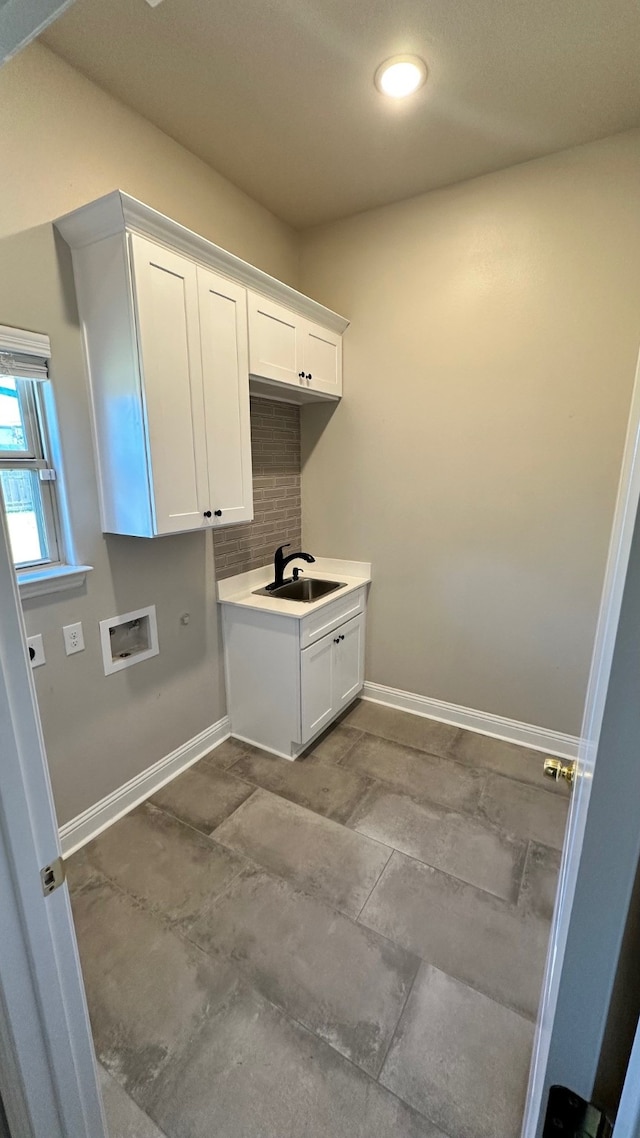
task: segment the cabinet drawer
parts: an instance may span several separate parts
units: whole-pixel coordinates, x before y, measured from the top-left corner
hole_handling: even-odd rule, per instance
[[[364,612],[366,588],[364,586],[358,590],[323,607],[313,614],[301,621],[300,636],[300,647],[303,649],[329,633],[336,627],[360,613]]]

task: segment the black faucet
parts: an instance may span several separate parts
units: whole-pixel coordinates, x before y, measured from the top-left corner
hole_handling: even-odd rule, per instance
[[[266,587],[270,590],[276,589],[285,583],[284,576],[284,570],[289,563],[297,559],[302,559],[309,563],[315,562],[315,558],[311,555],[302,551],[286,556],[283,555],[283,550],[289,547],[291,543],[286,543],[276,549],[274,557],[274,580],[272,584]]]

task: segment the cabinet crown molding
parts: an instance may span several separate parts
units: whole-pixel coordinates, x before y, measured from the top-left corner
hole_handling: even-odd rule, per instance
[[[350,324],[348,320],[296,290],[120,190],[116,190],[55,220],[54,227],[73,250],[125,231],[151,238],[172,250],[181,252],[203,266],[213,269],[224,276],[282,304],[328,329],[342,334]]]

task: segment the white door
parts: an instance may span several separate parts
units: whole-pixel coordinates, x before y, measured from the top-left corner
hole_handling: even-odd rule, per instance
[[[8,543],[4,512],[0,507],[0,753],[3,757],[0,791],[0,1092],[11,1134],[19,1138],[107,1138],[81,972],[66,883],[45,897],[40,872],[61,854],[37,704],[26,649],[25,633]]]
[[[342,396],[342,339],[340,335],[306,320],[303,331],[303,361],[304,383],[309,389],[319,391],[336,396]]]
[[[568,1087],[587,1101],[591,1100],[629,903],[640,855],[638,740],[640,736],[640,516],[640,381],[636,378],[586,701],[575,788],[571,805],[537,1028],[523,1129],[523,1138],[539,1138],[542,1132],[549,1088],[556,1084]],[[632,1138],[632,1132],[617,1129],[615,1138]]]
[[[200,267],[197,271],[208,470],[213,525],[223,525],[251,521],[253,517],[253,502],[247,336],[246,289]]]
[[[203,528],[211,524],[207,514],[213,510],[209,500],[196,267],[194,263],[133,233],[130,238],[132,255],[138,337],[147,429],[155,528],[157,535]]]
[[[332,720],[334,713],[334,696],[335,684],[334,673],[336,665],[336,650],[338,642],[338,629],[315,643],[301,652],[301,673],[302,743],[306,742]]]
[[[304,319],[280,305],[248,291],[249,348],[250,373],[255,376],[299,386],[303,384],[304,378],[303,370],[302,333]]]
[[[336,648],[336,663],[334,675],[334,709],[336,713],[353,700],[364,684],[364,649],[365,615],[361,614],[338,628],[335,634],[338,640]]]

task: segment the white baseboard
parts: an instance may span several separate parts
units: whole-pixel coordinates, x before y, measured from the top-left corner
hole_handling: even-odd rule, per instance
[[[580,739],[576,737],[514,720],[369,682],[365,682],[361,698],[367,700],[493,737],[566,759],[577,759]]]
[[[63,856],[69,856],[138,805],[229,737],[230,733],[229,717],[225,716],[95,804],[60,828],[59,833]]]

